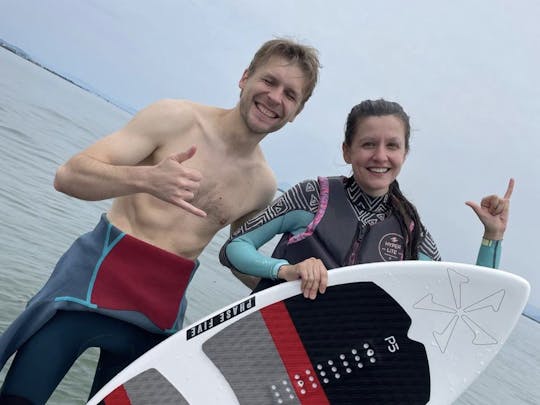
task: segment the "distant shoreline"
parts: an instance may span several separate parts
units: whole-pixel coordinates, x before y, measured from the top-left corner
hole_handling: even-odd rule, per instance
[[[135,114],[134,113],[133,109],[115,102],[103,94],[99,93],[99,92],[84,86],[70,78],[60,74],[51,69],[37,61],[33,58],[26,52],[20,48],[16,46],[11,44],[0,38],[0,46],[10,52],[45,70],[54,75],[76,86],[85,91],[95,95],[99,97],[118,108],[131,114]]]
[[[537,308],[531,305],[526,305],[524,309],[523,315],[528,318],[538,323],[540,323],[540,310]]]

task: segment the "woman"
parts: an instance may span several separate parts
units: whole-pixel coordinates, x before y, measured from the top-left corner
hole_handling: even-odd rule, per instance
[[[223,247],[220,254],[221,263],[242,273],[263,278],[255,290],[266,288],[281,281],[302,280],[301,289],[305,297],[315,299],[317,292],[324,293],[327,282],[327,269],[362,263],[397,260],[440,260],[440,255],[431,236],[422,223],[415,207],[403,195],[396,180],[409,150],[410,129],[409,118],[399,104],[381,99],[364,101],[352,108],[348,116],[342,148],[345,162],[352,165],[352,177],[322,177],[297,184],[255,217],[243,225]],[[480,205],[470,201],[466,203],[475,211],[485,228],[477,261],[478,265],[497,268],[500,260],[501,244],[508,220],[509,202],[515,181],[511,178],[504,198],[493,195],[483,198]],[[257,249],[278,234],[283,234],[271,258],[259,253]],[[391,244],[379,243],[391,237]]]

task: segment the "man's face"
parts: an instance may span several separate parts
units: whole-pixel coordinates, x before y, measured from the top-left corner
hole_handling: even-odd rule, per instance
[[[255,72],[249,73],[246,69],[239,83],[241,90],[239,106],[241,114],[248,128],[253,132],[259,134],[264,134],[276,131],[282,127],[288,122],[292,122],[301,109],[306,83],[305,75],[298,66],[281,57],[273,56],[265,63],[256,68]]]

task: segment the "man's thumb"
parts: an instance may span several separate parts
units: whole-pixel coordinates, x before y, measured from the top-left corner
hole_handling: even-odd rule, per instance
[[[189,149],[183,152],[180,152],[175,155],[173,155],[173,157],[177,162],[181,163],[191,158],[196,152],[196,147],[192,145]]]

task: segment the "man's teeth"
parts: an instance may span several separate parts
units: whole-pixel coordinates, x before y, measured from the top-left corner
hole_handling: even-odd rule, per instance
[[[369,168],[368,170],[372,172],[379,173],[384,173],[390,170],[389,168]]]
[[[274,112],[268,109],[264,106],[260,104],[258,104],[258,107],[259,109],[262,113],[270,118],[277,118],[277,114]]]

